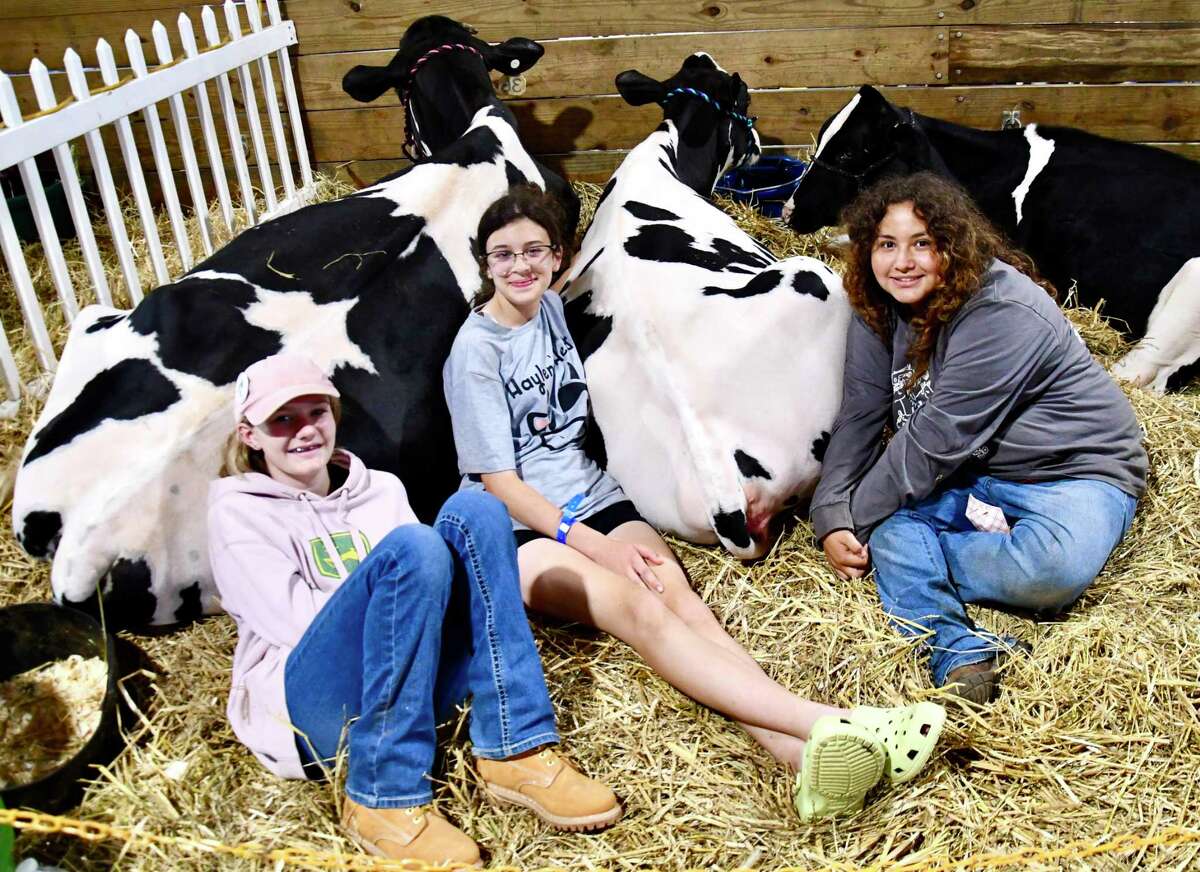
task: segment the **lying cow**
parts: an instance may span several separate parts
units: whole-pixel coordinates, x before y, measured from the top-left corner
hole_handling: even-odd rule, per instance
[[[1173,374],[1200,358],[1200,164],[1159,149],[1101,138],[1076,129],[1031,124],[1015,130],[981,131],[930,118],[893,105],[867,85],[823,125],[813,161],[785,209],[793,229],[804,234],[837,222],[839,210],[862,188],[883,177],[927,169],[955,179],[969,191],[985,214],[1034,259],[1042,273],[1064,293],[1077,281],[1079,302],[1089,307],[1105,299],[1104,313],[1141,341],[1114,367],[1114,375],[1162,392]]]
[[[303,351],[334,377],[345,411],[343,443],[371,466],[396,472],[406,484],[414,509],[427,519],[458,484],[451,430],[441,388],[441,366],[481,279],[468,238],[484,208],[516,182],[530,180],[569,193],[565,182],[541,170],[520,144],[514,117],[492,93],[488,68],[520,73],[542,56],[542,46],[521,38],[490,46],[450,19],[430,16],[410,26],[393,61],[385,68],[356,67],[345,76],[344,87],[355,99],[372,100],[394,86],[406,104],[408,129],[422,162],[350,196],[307,208],[246,231],[178,281],[156,290],[131,312],[91,306],[81,314],[68,340],[51,394],[26,447],[16,483],[13,524],[22,546],[33,556],[53,557],[52,586],[58,601],[93,603],[99,587],[110,622],[168,624],[219,610],[207,555],[204,507],[208,482],[217,475],[222,445],[231,430],[232,382],[249,363],[282,350]]]
[[[662,103],[666,120],[628,155],[608,184],[563,290],[572,331],[585,362],[587,379],[610,470],[650,523],[696,542],[720,541],[734,554],[747,558],[761,555],[770,544],[770,521],[781,507],[814,488],[826,440],[841,398],[841,375],[849,310],[840,279],[819,261],[802,256],[779,262],[707,199],[722,172],[758,157],[760,145],[747,111],[748,91],[737,75],[729,76],[706,54],[695,54],[663,83],[632,70],[617,76],[619,93],[631,104]]]

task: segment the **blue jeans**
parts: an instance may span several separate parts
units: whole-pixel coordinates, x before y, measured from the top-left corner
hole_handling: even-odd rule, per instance
[[[470,694],[473,699],[469,731],[475,756],[504,759],[558,739],[540,660],[522,603],[511,522],[503,504],[487,494],[457,493],[444,504],[432,528],[414,523],[396,528],[375,547],[320,610],[288,658],[284,673],[289,718],[313,750],[308,759],[329,760],[336,755],[346,722],[356,717],[348,731],[349,760],[346,793],[357,803],[374,808],[410,807],[432,801],[428,774],[434,761],[436,723]]]
[[[874,531],[868,542],[877,586],[884,609],[901,632],[926,638],[935,686],[944,684],[947,673],[960,666],[989,659],[1010,643],[976,627],[966,613],[966,603],[1055,612],[1074,602],[1093,581],[1132,523],[1137,500],[1110,484],[1093,480],[1067,479],[1041,483],[1022,483],[981,476],[957,480],[915,505],[898,510]],[[1012,531],[1007,534],[976,531],[964,515],[969,494],[1002,510]]]

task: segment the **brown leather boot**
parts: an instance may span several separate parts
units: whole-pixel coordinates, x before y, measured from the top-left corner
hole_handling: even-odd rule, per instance
[[[481,865],[480,853],[476,843],[437,812],[432,805],[404,808],[367,808],[344,796],[342,814],[342,824],[351,839],[370,854],[393,859],[408,859],[422,861],[432,865],[451,863]]]
[[[612,790],[602,783],[581,774],[551,748],[545,748],[536,754],[502,761],[476,758],[477,769],[488,793],[494,798],[527,807],[545,821],[558,829],[580,831],[596,830],[613,824],[621,817],[623,810]]]
[[[991,701],[999,690],[999,678],[996,672],[994,659],[988,659],[983,661],[958,667],[947,673],[943,687],[948,693],[973,703],[982,705]]]

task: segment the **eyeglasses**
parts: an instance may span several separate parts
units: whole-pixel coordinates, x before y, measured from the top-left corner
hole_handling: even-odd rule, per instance
[[[548,244],[535,244],[526,247],[523,251],[516,252],[506,249],[499,249],[486,253],[487,264],[495,271],[501,274],[505,274],[511,271],[515,266],[517,257],[523,257],[527,265],[533,267],[541,264],[556,247]]]

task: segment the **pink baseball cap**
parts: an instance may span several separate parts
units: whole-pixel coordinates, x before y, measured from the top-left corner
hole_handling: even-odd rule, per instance
[[[321,369],[307,357],[295,354],[279,353],[252,364],[239,375],[235,386],[234,407],[235,421],[240,422],[244,417],[251,425],[259,426],[282,405],[297,397],[311,395],[339,397],[340,393]]]

